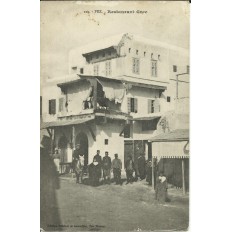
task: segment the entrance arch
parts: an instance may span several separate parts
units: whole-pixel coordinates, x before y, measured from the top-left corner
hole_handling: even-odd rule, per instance
[[[78,143],[80,147],[80,153],[84,155],[84,165],[87,166],[88,164],[88,160],[89,162],[88,157],[89,159],[88,154],[88,138],[86,134],[82,132],[80,133],[76,136],[75,142],[76,146]]]

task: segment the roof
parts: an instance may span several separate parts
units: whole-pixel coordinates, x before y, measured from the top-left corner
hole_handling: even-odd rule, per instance
[[[49,122],[44,122],[42,123],[40,128],[42,129],[51,128],[62,126],[72,125],[81,124],[91,120],[93,120],[93,118],[79,118],[81,119],[69,120],[61,120]]]
[[[146,38],[138,35],[134,35],[129,33],[122,33],[118,34],[100,39],[96,41],[91,42],[86,45],[77,47],[71,50],[74,52],[78,51],[78,53],[84,54],[88,53],[92,53],[92,52],[104,49],[111,47],[118,46],[124,35],[131,39],[137,42],[145,43],[146,44],[155,46],[164,47],[168,49],[175,50],[186,54],[187,56],[188,54],[188,50],[184,48],[180,47],[170,44],[155,40]]]
[[[77,52],[80,54],[92,53],[92,52],[104,49],[115,46],[118,46],[122,38],[125,33],[120,33],[122,34],[119,34],[103,38],[92,42],[87,44],[87,45],[80,46],[75,48],[71,50],[72,53],[76,53]]]
[[[184,141],[189,141],[189,130],[187,129],[178,129],[173,131],[172,131],[168,133],[165,133],[161,134],[149,139],[149,141],[154,142],[167,142]]]

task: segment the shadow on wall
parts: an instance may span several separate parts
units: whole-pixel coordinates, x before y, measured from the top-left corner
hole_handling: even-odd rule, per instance
[[[43,136],[40,149],[40,226],[43,230],[48,231],[60,231],[63,229],[58,226],[62,224],[61,223],[60,216],[58,210],[58,205],[56,197],[56,190],[60,188],[60,185],[57,171],[54,163],[52,157],[50,157],[49,152],[51,141],[50,137],[46,136]]]

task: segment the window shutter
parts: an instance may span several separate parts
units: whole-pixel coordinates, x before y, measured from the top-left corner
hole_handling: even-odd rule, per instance
[[[131,111],[131,98],[128,97],[127,100],[128,109],[128,113],[132,112]]]
[[[160,112],[160,107],[159,98],[156,98],[154,102],[154,112]]]
[[[151,99],[148,99],[148,113],[151,113],[151,106],[152,102]]]
[[[134,98],[134,112],[137,113],[138,111],[138,103],[137,98]]]
[[[50,101],[49,99],[49,114],[56,114],[56,100],[55,99],[51,99]]]
[[[64,98],[59,98],[59,112],[62,112],[64,107]]]
[[[133,58],[132,63],[132,69],[133,73],[136,73],[136,63],[135,58]]]
[[[140,66],[139,59],[137,59],[136,62],[136,67],[137,65],[136,72],[138,75],[139,73],[140,69],[139,71]]]
[[[111,76],[111,61],[109,61],[109,68],[108,66],[109,70],[109,76]]]

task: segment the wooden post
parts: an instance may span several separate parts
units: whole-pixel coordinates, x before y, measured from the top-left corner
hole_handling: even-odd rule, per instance
[[[185,184],[185,172],[184,168],[185,170],[184,159],[182,159],[182,183],[183,195],[187,194],[186,193]]]
[[[54,146],[53,148],[54,140],[54,136],[55,132],[54,134],[54,129],[51,129],[51,154],[53,154],[53,152]]]
[[[154,179],[154,158],[152,154],[152,187],[154,191],[155,180]]]
[[[72,148],[73,146],[72,151],[72,158],[73,160],[73,155],[75,148],[76,144],[75,146],[75,127],[73,124],[72,129]],[[73,177],[73,171],[71,171],[72,179]]]

